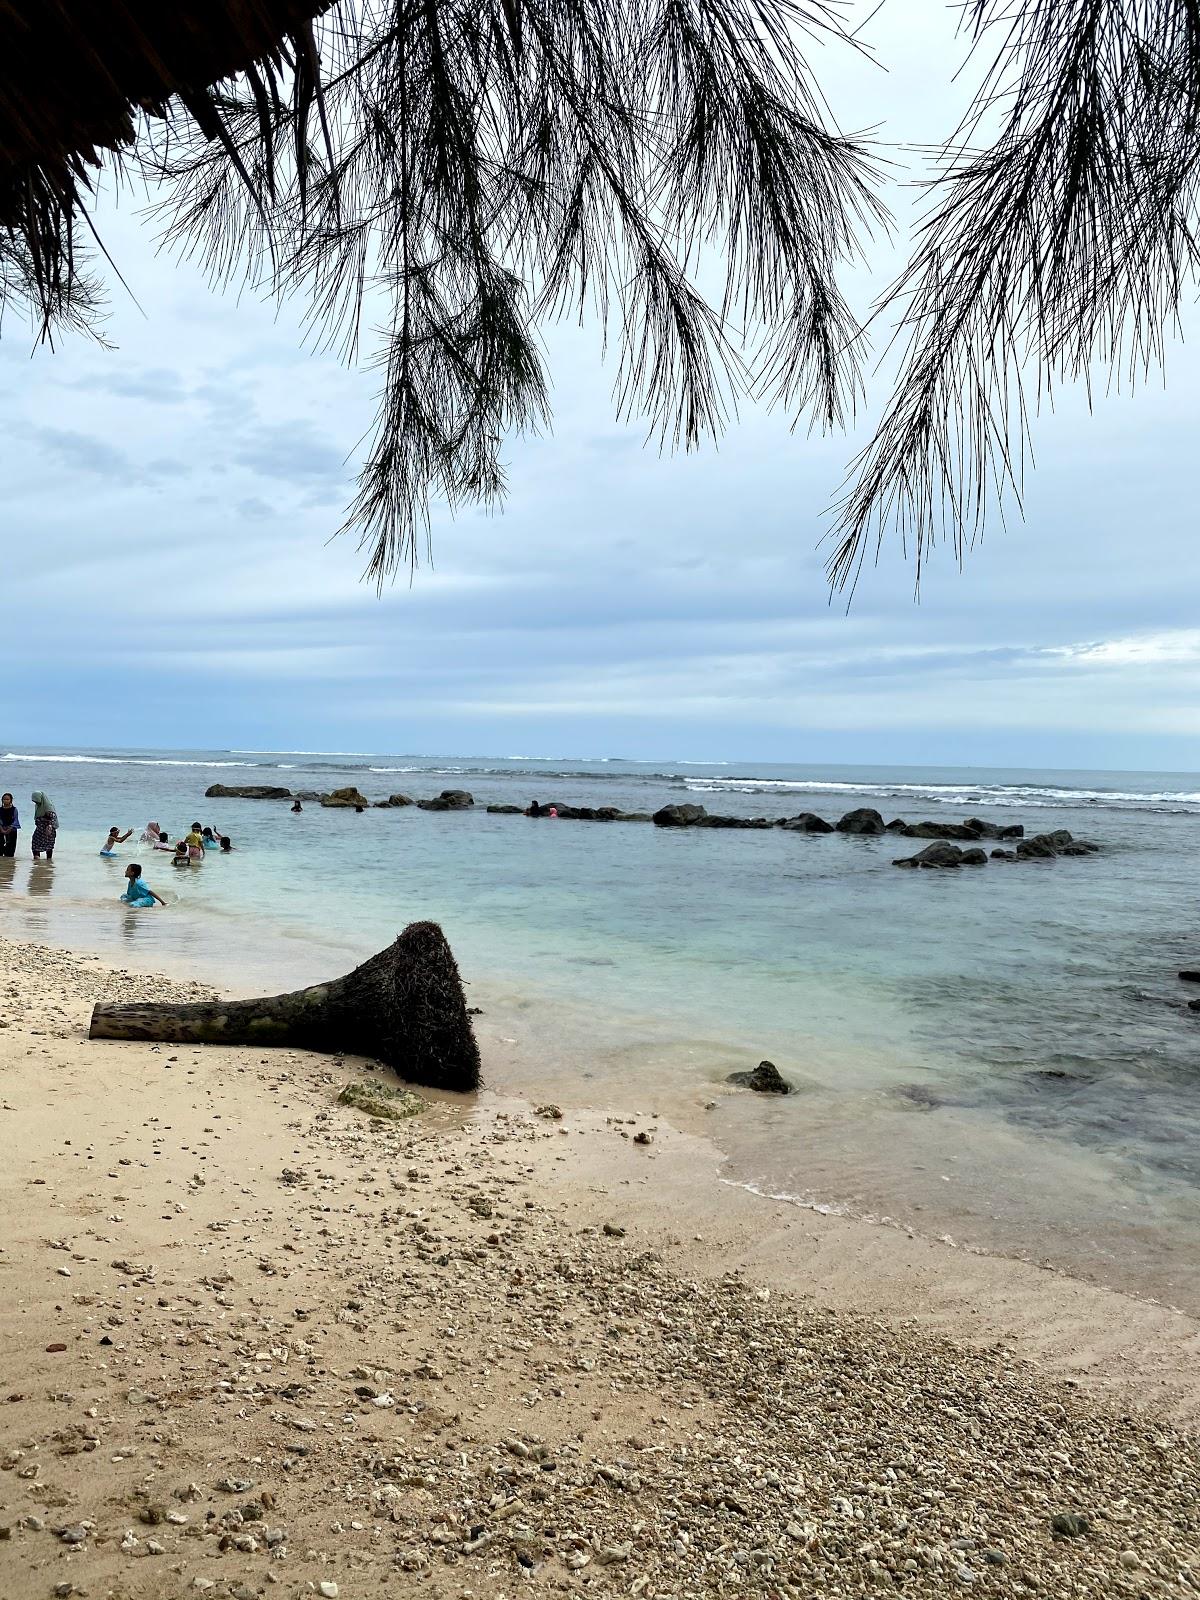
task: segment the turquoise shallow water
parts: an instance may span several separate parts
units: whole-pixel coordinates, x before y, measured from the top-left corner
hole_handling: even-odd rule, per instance
[[[485,1018],[489,1072],[501,1088],[611,1104],[652,1105],[708,1128],[729,1153],[729,1175],[768,1192],[903,1222],[972,1246],[1032,1256],[1200,1310],[1200,1018],[1188,1012],[1176,968],[1200,963],[1195,911],[1200,880],[1200,779],[1198,775],[719,766],[689,763],[208,752],[19,751],[0,756],[0,783],[16,792],[27,825],[17,862],[0,864],[0,931],[97,950],[116,963],[184,970],[246,990],[311,982],[372,953],[415,917],[442,921]],[[832,819],[860,803],[909,818],[976,815],[1036,831],[1063,826],[1103,844],[1100,857],[941,874],[896,872],[890,860],[920,846],[910,841],[731,831],[676,832],[644,826],[486,816],[485,804],[536,799],[647,810],[674,800],[770,818],[810,808]],[[355,781],[371,798],[465,786],[478,802],[472,813],[343,812],[201,798],[211,781],[326,789]],[[117,903],[123,869],[148,818],[177,835],[196,817],[232,834],[238,851],[186,874],[142,853],[150,881],[173,902],[165,913],[129,913]],[[773,1058],[801,1092],[772,1104],[724,1089],[725,1072]],[[33,787],[52,794],[64,825],[53,867],[28,861]],[[97,853],[110,822],[136,831],[116,863]]]

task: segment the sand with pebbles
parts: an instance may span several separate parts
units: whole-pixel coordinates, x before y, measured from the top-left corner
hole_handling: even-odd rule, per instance
[[[1197,1329],[1168,1311],[1007,1262],[981,1260],[897,1233],[772,1205],[719,1184],[719,1157],[636,1108],[620,1118],[484,1098],[474,1107],[434,1102],[416,1119],[380,1122],[337,1100],[345,1084],[381,1081],[366,1064],[290,1052],[87,1043],[90,1002],[201,990],[108,969],[92,959],[0,945],[0,1596],[334,1596],[514,1597],[532,1592],[662,1597],[984,1593],[1057,1596],[1200,1592],[1200,1454],[1181,1426],[1197,1414]]]

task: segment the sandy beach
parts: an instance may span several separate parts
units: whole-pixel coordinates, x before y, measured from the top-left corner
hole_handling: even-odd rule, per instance
[[[1200,1590],[1200,1461],[1186,1431],[1200,1416],[1200,1328],[1170,1308],[910,1234],[765,1200],[722,1182],[720,1152],[635,1103],[622,1115],[484,1095],[468,1105],[431,1098],[416,1118],[380,1122],[337,1100],[345,1085],[383,1080],[367,1063],[292,1052],[87,1042],[92,1001],[205,994],[199,986],[108,969],[95,958],[0,942],[0,1350],[0,1596],[342,1596],[512,1596],[532,1590],[666,1596],[986,1592],[1056,1596]],[[485,1072],[493,1042],[481,1017]]]

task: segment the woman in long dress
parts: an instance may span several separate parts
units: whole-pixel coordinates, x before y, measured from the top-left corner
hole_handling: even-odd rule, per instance
[[[35,806],[35,823],[31,844],[34,859],[39,859],[44,854],[48,861],[52,859],[54,850],[58,824],[58,820],[53,804],[43,791],[34,791],[31,797]]]

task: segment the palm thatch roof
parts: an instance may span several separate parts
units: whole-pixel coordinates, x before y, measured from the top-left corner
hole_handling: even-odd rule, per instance
[[[314,92],[318,61],[312,21],[330,6],[329,0],[88,0],[0,0],[0,227],[20,241],[47,315],[70,289],[73,223],[105,155],[135,145],[141,116],[166,117],[168,102],[176,96],[208,138],[224,137],[220,103],[211,86],[243,74],[277,99],[279,77],[286,72],[297,94]]]

